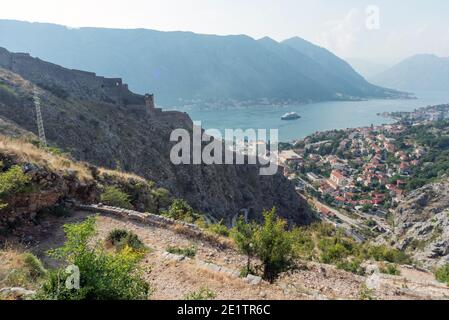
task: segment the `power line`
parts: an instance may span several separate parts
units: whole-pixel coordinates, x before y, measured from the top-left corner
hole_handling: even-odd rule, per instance
[[[36,118],[38,130],[38,134],[40,142],[43,147],[47,147],[47,143],[45,133],[42,116],[41,109],[41,101],[38,92],[37,88],[35,86],[34,91],[34,96],[33,98],[36,110]]]

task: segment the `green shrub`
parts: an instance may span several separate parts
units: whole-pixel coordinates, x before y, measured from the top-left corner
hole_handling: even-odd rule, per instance
[[[184,221],[190,223],[195,223],[197,220],[201,218],[201,216],[195,212],[191,206],[184,200],[180,199],[175,199],[172,203],[168,211],[162,213],[162,215],[170,218],[175,220]]]
[[[51,146],[47,146],[42,149],[44,149],[48,152],[54,155],[59,156],[68,155],[64,151],[57,147]]]
[[[47,275],[47,271],[44,267],[42,263],[37,257],[30,253],[25,253],[24,256],[24,267],[27,271],[30,277],[30,278],[35,280],[43,277]]]
[[[253,223],[247,223],[242,216],[236,222],[236,224],[230,233],[232,238],[237,246],[240,252],[247,256],[247,260],[246,273],[249,274],[251,269],[251,260],[255,253],[255,233],[257,226]]]
[[[245,278],[249,275],[254,275],[258,272],[251,267],[245,266],[240,269],[240,278]]]
[[[170,192],[166,189],[162,188],[158,188],[158,189],[152,191],[152,195],[155,200],[156,210],[159,213],[162,208],[167,208],[170,204]]]
[[[0,173],[0,198],[3,198],[12,194],[18,193],[22,193],[27,191],[31,183],[31,177],[25,174],[20,166],[12,166],[8,171]]]
[[[392,263],[401,264],[410,264],[411,260],[409,256],[405,253],[396,249],[393,249],[383,245],[379,246],[372,246],[368,248],[368,256],[378,261],[384,261]]]
[[[436,270],[435,275],[436,280],[440,282],[445,283],[448,285],[449,285],[449,264],[447,264],[441,267]]]
[[[216,298],[216,294],[212,291],[206,288],[201,288],[201,289],[195,292],[193,292],[185,296],[184,300],[198,300],[196,301],[205,300],[212,300]]]
[[[101,196],[101,202],[107,205],[126,209],[133,209],[133,207],[130,201],[130,199],[129,195],[125,193],[118,188],[113,186],[110,186],[106,187]]]
[[[256,254],[259,257],[263,264],[263,277],[265,280],[273,282],[280,272],[284,271],[290,264],[293,253],[292,238],[291,234],[287,230],[287,222],[277,216],[275,207],[270,211],[266,211],[263,213],[264,217],[264,224],[258,228],[256,230],[254,235]]]
[[[303,228],[296,228],[292,230],[293,248],[294,255],[296,258],[308,260],[313,260],[315,256],[315,242],[311,233],[307,232],[307,230]]]
[[[63,247],[50,252],[50,256],[60,259],[67,265],[73,265],[79,268],[80,276],[80,289],[70,289],[65,284],[69,276],[63,268],[52,271],[47,280],[38,294],[37,299],[66,300],[136,300],[147,299],[149,292],[149,287],[143,278],[143,272],[138,265],[144,254],[138,253],[127,247],[115,254],[109,253],[99,244],[93,246],[92,241],[96,234],[95,227],[95,218],[89,218],[84,223],[64,225],[64,229],[67,240]]]
[[[365,275],[366,269],[361,266],[362,261],[358,259],[353,259],[355,260],[346,260],[338,262],[336,265],[337,268],[357,275],[361,275],[361,276]]]
[[[132,232],[126,230],[120,229],[116,229],[111,231],[106,239],[106,241],[114,246],[118,251],[123,250],[126,246],[138,252],[143,252],[147,249],[144,244],[137,235]]]
[[[168,252],[172,254],[173,254],[190,258],[194,258],[195,257],[197,252],[197,248],[193,246],[185,248],[175,247],[169,247],[165,250]]]
[[[209,231],[218,235],[226,237],[229,237],[230,233],[230,232],[227,226],[222,223],[224,222],[220,222],[220,223],[210,225],[208,228]]]
[[[362,284],[359,294],[359,299],[362,300],[376,300],[376,298],[374,295],[374,290],[370,289],[365,285],[367,284]]]
[[[321,251],[320,261],[327,264],[334,264],[340,262],[351,255],[355,253],[354,243],[350,240],[339,237],[334,237],[330,238],[321,239],[318,246]]]
[[[386,264],[380,266],[379,270],[381,273],[390,275],[397,276],[401,275],[401,273],[396,264]]]

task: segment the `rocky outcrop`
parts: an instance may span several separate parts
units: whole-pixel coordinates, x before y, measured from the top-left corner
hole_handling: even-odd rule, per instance
[[[431,267],[449,262],[449,179],[440,182],[427,185],[410,193],[404,202],[395,210],[395,225],[393,239],[397,248],[410,252],[416,260],[423,264],[424,267]]]
[[[312,221],[307,205],[296,193],[293,185],[279,172],[273,176],[259,176],[259,165],[186,165],[176,166],[170,162],[170,153],[172,145],[169,141],[171,132],[175,129],[183,128],[192,131],[192,121],[187,114],[179,112],[162,112],[156,109],[148,112],[144,97],[130,93],[120,81],[116,81],[118,88],[110,87],[110,80],[91,74],[65,69],[22,54],[16,55],[3,50],[0,53],[0,82],[3,88],[8,88],[4,99],[0,98],[0,116],[31,132],[36,132],[36,128],[33,101],[33,86],[38,84],[38,92],[42,102],[42,110],[47,139],[53,144],[68,152],[75,158],[99,166],[131,172],[157,182],[159,186],[169,189],[173,195],[186,199],[195,209],[219,220],[223,219],[228,224],[239,211],[246,209],[253,218],[260,218],[262,210],[277,207],[280,215],[295,223],[303,224]]]
[[[26,191],[12,194],[1,200],[8,205],[0,209],[0,240],[19,224],[32,222],[40,211],[57,206],[62,205],[67,200],[75,200],[86,203],[90,203],[98,199],[99,191],[97,184],[93,181],[86,182],[80,181],[75,175],[65,175],[31,163],[20,164],[24,173],[30,177],[30,184]],[[0,153],[0,159],[3,163],[12,161]]]

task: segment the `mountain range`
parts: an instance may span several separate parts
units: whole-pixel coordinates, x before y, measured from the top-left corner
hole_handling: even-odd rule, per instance
[[[371,61],[366,59],[356,58],[346,58],[346,61],[360,74],[366,79],[370,80],[372,78],[385,71],[391,67],[391,65],[386,63],[379,63]]]
[[[396,88],[400,90],[413,91],[444,91],[449,90],[449,57],[440,57],[430,54],[418,54],[404,60],[398,64],[376,76],[369,79],[373,82],[377,84]]]
[[[305,102],[327,100],[378,98],[394,98],[403,95],[399,92],[372,85],[356,72],[350,65],[327,50],[297,37],[281,42],[266,38],[258,40],[242,35],[228,36],[205,35],[188,32],[164,32],[142,29],[133,29],[71,28],[52,24],[32,23],[9,20],[0,20],[0,46],[14,52],[27,52],[42,59],[73,69],[89,70],[110,77],[123,77],[133,91],[143,93],[152,90],[156,95],[159,103],[166,105],[183,105],[196,102],[262,101],[286,101]]]

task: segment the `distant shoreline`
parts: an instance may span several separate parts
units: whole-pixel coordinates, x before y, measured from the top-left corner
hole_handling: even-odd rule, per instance
[[[262,99],[257,101],[243,100],[231,100],[228,102],[194,102],[181,105],[172,105],[170,106],[158,105],[164,110],[188,112],[186,111],[204,111],[217,110],[221,111],[230,110],[237,110],[244,109],[251,106],[271,106],[274,108],[281,108],[294,105],[296,106],[330,102],[359,102],[381,100],[416,100],[420,99],[413,93],[404,93],[404,96],[390,97],[384,97],[358,98],[354,97],[350,99],[340,99],[318,100],[298,101],[292,100],[270,101],[265,101]]]

